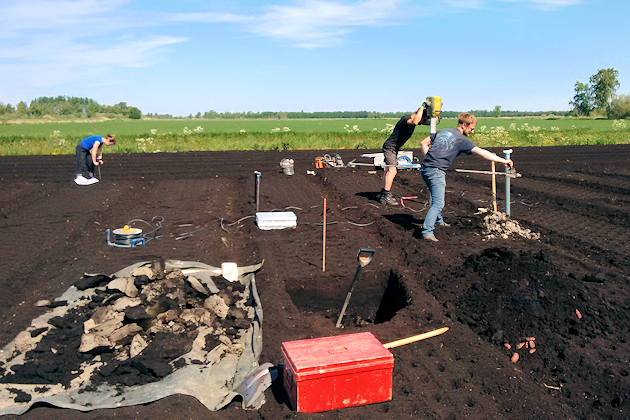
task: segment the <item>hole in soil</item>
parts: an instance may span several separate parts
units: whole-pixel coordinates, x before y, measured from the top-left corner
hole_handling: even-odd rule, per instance
[[[362,272],[352,293],[350,301],[341,323],[346,326],[351,325],[358,326],[388,322],[394,317],[399,310],[407,306],[408,302],[407,292],[398,275],[390,271],[381,271],[375,272],[366,270]],[[311,281],[288,281],[285,287],[293,303],[301,313],[314,314],[321,315],[335,322],[339,315],[352,279],[348,276],[333,276]]]
[[[399,275],[396,274],[392,271],[390,271],[388,282],[379,307],[376,314],[374,322],[376,324],[384,323],[389,321],[396,315],[398,311],[406,307],[409,300],[406,288]]]

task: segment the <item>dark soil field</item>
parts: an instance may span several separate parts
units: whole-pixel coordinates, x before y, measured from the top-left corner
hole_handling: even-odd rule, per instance
[[[385,207],[377,201],[381,172],[372,168],[314,169],[314,158],[324,152],[216,152],[116,155],[106,153],[101,183],[81,188],[73,183],[74,156],[0,157],[0,346],[4,346],[47,309],[36,306],[37,301],[55,299],[86,273],[113,273],[136,262],[166,259],[197,261],[216,266],[229,261],[244,266],[265,261],[255,277],[264,312],[263,333],[264,349],[259,363],[282,364],[282,342],[369,331],[384,343],[443,327],[451,328],[441,336],[391,349],[394,359],[392,401],[316,414],[294,413],[280,380],[266,391],[266,402],[258,411],[244,411],[237,399],[218,412],[211,412],[194,398],[177,394],[147,405],[84,412],[39,405],[19,417],[29,419],[171,418],[176,419],[258,419],[302,418],[329,419],[469,418],[630,419],[630,145],[517,148],[511,154],[521,178],[511,180],[511,220],[541,237],[533,240],[517,234],[490,240],[484,232],[484,209],[491,206],[490,176],[449,172],[444,217],[453,226],[436,228],[437,244],[422,241],[419,228],[426,213],[424,184],[418,171],[399,172],[392,193],[420,198],[405,201],[406,206]],[[163,217],[159,237],[135,248],[114,248],[106,243],[106,230],[119,228],[135,218],[150,222]],[[296,213],[299,225],[293,230],[259,230],[253,217],[256,211],[254,171],[261,171],[259,211],[287,209]],[[357,252],[361,247],[376,249],[373,261],[363,269],[343,320],[343,330],[334,327],[357,266]],[[481,158],[459,156],[453,167],[488,171],[490,164]],[[327,198],[326,266],[322,271],[322,199]],[[295,175],[281,174],[278,163],[284,158],[295,159]],[[499,210],[504,210],[504,179],[498,179]],[[365,151],[338,151],[346,163]]]

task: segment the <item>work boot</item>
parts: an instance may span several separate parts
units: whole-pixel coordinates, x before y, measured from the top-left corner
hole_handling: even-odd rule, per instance
[[[398,205],[399,201],[395,199],[390,190],[382,193],[380,199],[380,203],[386,205]]]

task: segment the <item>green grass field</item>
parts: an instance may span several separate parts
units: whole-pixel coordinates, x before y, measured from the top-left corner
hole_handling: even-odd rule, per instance
[[[116,120],[101,122],[64,122],[8,123],[0,124],[0,155],[67,154],[73,154],[77,142],[87,136],[113,134],[118,138],[118,144],[106,150],[110,153],[158,152],[177,152],[197,150],[284,150],[307,149],[372,149],[381,147],[397,120],[391,119],[217,120],[192,119],[188,120]],[[630,130],[624,122],[599,119],[555,118],[510,118],[479,119],[476,132],[470,139],[481,147],[532,146],[581,144],[605,144],[630,143]],[[429,126],[418,126],[408,147],[418,147],[418,142],[429,133]],[[456,127],[456,119],[443,119],[437,129]]]

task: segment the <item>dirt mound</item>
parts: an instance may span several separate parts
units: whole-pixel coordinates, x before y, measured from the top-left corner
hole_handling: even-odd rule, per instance
[[[430,282],[429,288],[448,311],[446,315],[453,320],[464,324],[489,343],[505,348],[506,354],[519,354],[516,358],[527,369],[531,369],[545,383],[554,384],[558,390],[568,384],[574,387],[579,380],[580,394],[593,396],[596,407],[605,404],[616,409],[628,395],[620,387],[628,373],[623,361],[617,357],[607,358],[609,377],[603,378],[599,374],[600,364],[598,360],[588,359],[579,350],[591,342],[605,338],[611,341],[612,351],[626,342],[623,331],[630,330],[630,320],[625,312],[616,308],[609,299],[584,284],[591,279],[580,279],[557,268],[544,250],[515,252],[505,247],[484,249],[480,254],[469,255],[461,266]],[[581,370],[566,369],[566,366],[581,366]],[[601,397],[602,393],[607,394],[606,402]]]
[[[494,212],[483,217],[482,229],[486,239],[498,239],[496,238],[508,239],[513,235],[518,235],[525,238],[539,240],[541,234],[533,232],[529,229],[524,228],[515,220],[509,218],[505,213]]]

